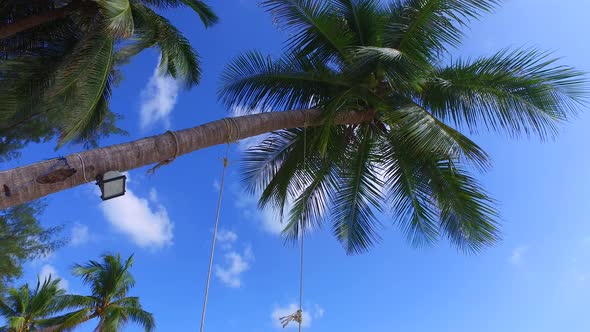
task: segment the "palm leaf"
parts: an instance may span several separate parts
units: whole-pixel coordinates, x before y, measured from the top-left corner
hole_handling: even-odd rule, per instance
[[[273,16],[276,22],[293,34],[287,42],[287,47],[294,53],[305,56],[310,55],[323,62],[334,62],[343,63],[347,62],[345,49],[349,44],[351,39],[350,35],[346,33],[343,22],[335,15],[329,1],[303,0],[271,0],[262,2],[262,6],[266,8]]]
[[[191,87],[199,83],[201,75],[201,70],[198,55],[187,40],[178,29],[171,24],[169,20],[159,15],[149,8],[138,3],[133,2],[132,7],[133,15],[136,22],[137,41],[129,47],[123,50],[120,56],[124,58],[136,54],[146,47],[157,46],[161,52],[159,64],[161,72],[169,74],[180,82],[186,87]]]
[[[268,109],[269,105],[273,105],[273,110],[309,108],[321,102],[323,97],[337,91],[342,90],[348,86],[347,82],[339,78],[334,71],[314,59],[289,54],[277,60],[273,60],[256,52],[248,52],[238,57],[228,65],[222,75],[222,87],[218,93],[220,100],[229,107],[236,106],[243,106],[256,111],[264,111]]]
[[[163,8],[174,8],[182,6],[187,6],[189,7],[198,14],[205,27],[209,27],[217,23],[219,19],[217,15],[213,11],[210,6],[203,1],[199,0],[142,0],[142,2],[151,5]]]
[[[482,13],[491,11],[499,4],[500,0],[395,0],[389,9],[388,23],[383,34],[384,38],[384,46],[399,50],[417,60],[435,60],[442,52],[446,52],[448,46],[455,47],[459,45],[463,34],[462,30],[471,19],[478,18]]]
[[[100,8],[108,29],[114,36],[118,37],[127,38],[133,35],[134,27],[133,17],[131,7],[129,0],[96,0]]]
[[[473,141],[459,132],[443,123],[411,100],[400,100],[392,102],[394,107],[390,112],[384,113],[381,118],[390,128],[390,132],[394,132],[400,142],[397,144],[411,146],[416,158],[421,156],[438,155],[445,155],[452,159],[463,160],[482,171],[488,170],[491,166],[490,158],[486,152]]]
[[[380,31],[384,26],[386,17],[383,13],[380,1],[374,0],[331,0],[332,7],[345,19],[346,23],[354,38],[350,43],[355,45],[364,46],[374,45],[379,42],[380,36]]]
[[[104,113],[110,97],[110,85],[112,69],[114,64],[114,40],[98,33],[81,42],[81,44],[73,55],[71,60],[64,64],[62,68],[57,71],[55,83],[48,92],[50,98],[48,102],[53,108],[63,123],[60,132],[59,146],[74,139],[79,138],[93,131],[104,120]],[[57,110],[65,108],[65,113]]]
[[[556,65],[556,60],[549,58],[547,53],[534,50],[503,50],[491,57],[483,57],[470,61],[457,60],[447,67],[439,69],[425,84],[421,96],[423,102],[439,119],[452,121],[458,126],[465,126],[474,132],[482,126],[492,130],[507,132],[514,136],[525,134],[536,134],[542,138],[556,134],[556,124],[570,118],[581,103],[586,91],[584,74],[569,67]]]
[[[369,124],[358,129],[356,144],[351,144],[345,156],[344,160],[339,163],[339,169],[337,190],[334,194],[333,208],[331,215],[334,234],[348,254],[356,254],[365,251],[381,238],[376,231],[381,224],[375,215],[373,209],[380,211],[383,199],[382,194],[383,182],[378,176],[376,148],[376,138],[369,129]]]

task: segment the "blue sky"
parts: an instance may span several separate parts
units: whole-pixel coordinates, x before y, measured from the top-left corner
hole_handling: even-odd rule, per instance
[[[503,242],[477,256],[460,255],[444,241],[435,247],[417,250],[410,248],[394,225],[385,230],[382,243],[365,255],[348,257],[327,230],[311,234],[306,244],[305,307],[309,331],[453,331],[458,332],[587,331],[590,326],[590,229],[588,214],[590,181],[587,171],[590,167],[590,115],[582,108],[578,119],[563,127],[562,135],[555,141],[541,143],[534,139],[516,141],[494,135],[481,135],[474,138],[493,156],[494,170],[479,177],[499,203],[502,214]],[[145,308],[155,314],[158,331],[198,331],[221,164],[219,160],[225,147],[218,146],[182,157],[150,178],[143,169],[130,171],[129,193],[121,198],[102,205],[92,184],[50,196],[43,223],[47,225],[64,224],[72,243],[46,259],[28,264],[24,281],[33,281],[37,273],[64,276],[65,285],[72,292],[83,293],[88,290],[68,272],[73,263],[86,261],[108,251],[135,256],[134,275],[138,281],[133,293],[141,296]],[[126,79],[113,93],[112,109],[126,117],[120,124],[131,133],[129,137],[112,137],[102,143],[106,145],[203,123],[232,113],[215,101],[219,75],[225,64],[243,50],[257,49],[270,54],[279,54],[285,35],[275,29],[270,18],[254,0],[229,0],[212,2],[222,21],[206,32],[189,11],[171,11],[166,13],[201,53],[204,75],[201,85],[190,91],[179,91],[172,81],[152,76],[157,62],[157,51],[144,52],[123,69]],[[275,316],[292,311],[298,297],[298,249],[284,246],[276,233],[277,216],[256,210],[255,198],[241,194],[238,167],[230,166],[221,222],[222,235],[217,251],[207,319],[207,331],[271,331],[278,328]],[[497,12],[474,24],[457,56],[486,55],[504,47],[533,46],[554,51],[568,64],[590,72],[588,35],[590,3],[574,0],[510,0]],[[80,149],[72,146],[55,153],[52,145],[37,145],[26,148],[21,159],[0,166],[5,169]],[[238,160],[245,144],[232,146],[231,160]],[[125,331],[138,331],[137,327],[129,326]],[[92,323],[81,330],[92,331]]]

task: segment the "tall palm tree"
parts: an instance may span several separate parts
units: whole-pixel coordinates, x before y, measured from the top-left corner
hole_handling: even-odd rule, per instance
[[[98,324],[95,331],[100,332],[117,332],[130,321],[140,325],[147,331],[154,331],[155,323],[153,315],[142,308],[139,297],[128,297],[129,290],[135,285],[135,281],[129,270],[133,263],[133,256],[122,262],[119,254],[115,255],[102,255],[102,262],[90,261],[85,265],[76,264],[73,269],[73,274],[81,278],[91,289],[91,295],[87,296],[75,295],[68,295],[67,301],[70,306],[74,305],[80,308],[55,319],[54,331],[65,331],[70,330],[76,326],[92,319],[98,319]]]
[[[35,178],[55,165],[55,159],[0,173],[0,183],[6,184],[0,208],[20,203],[87,182],[109,170],[127,170],[162,161],[166,164],[175,157],[202,148],[273,131],[271,137],[246,155],[244,178],[251,191],[261,193],[261,205],[272,205],[282,210],[288,202],[292,203],[285,234],[292,240],[299,232],[300,220],[305,228],[317,227],[326,220],[331,220],[333,232],[349,253],[362,252],[378,241],[381,216],[389,213],[414,245],[425,245],[445,236],[460,249],[475,251],[493,243],[499,236],[494,202],[470,173],[490,168],[489,155],[462,132],[492,131],[516,137],[524,135],[546,138],[556,135],[559,124],[571,118],[586,93],[582,73],[557,63],[548,53],[532,49],[503,50],[491,56],[472,59],[454,59],[448,54],[460,44],[463,30],[469,22],[494,9],[500,2],[495,0],[399,0],[386,3],[375,0],[277,0],[262,2],[278,24],[290,34],[283,57],[274,60],[257,52],[245,53],[228,66],[223,76],[220,98],[228,107],[240,106],[251,109],[256,114],[218,121],[185,130],[68,156],[68,165],[77,171],[71,177],[50,185],[34,183],[20,189],[19,184]]]
[[[0,327],[0,331],[5,332],[19,332],[38,331],[57,322],[51,318],[69,306],[65,297],[65,291],[59,287],[60,280],[49,277],[42,282],[38,281],[35,289],[31,289],[27,284],[17,289],[12,287],[8,293],[6,299],[0,299],[0,315],[5,318],[7,325]]]
[[[146,48],[157,47],[160,52],[159,68],[162,74],[168,74],[177,79],[187,88],[199,83],[201,72],[198,56],[182,33],[156,10],[167,8],[187,7],[197,13],[206,28],[217,22],[217,17],[205,2],[198,0],[37,0],[30,1],[7,0],[0,4],[0,96],[2,103],[0,107],[0,152],[9,154],[29,141],[51,138],[57,133],[60,145],[73,140],[91,144],[101,135],[120,131],[115,126],[115,115],[108,109],[112,86],[121,78],[117,67]]]
[[[261,144],[247,152],[244,161],[244,182],[251,191],[261,194],[260,206],[282,209],[292,202],[284,234],[289,239],[296,239],[302,228],[313,229],[329,219],[334,234],[349,254],[362,252],[379,240],[382,215],[390,215],[412,244],[420,246],[444,237],[460,250],[477,251],[492,244],[499,238],[498,214],[493,201],[471,173],[488,169],[491,161],[485,151],[459,130],[475,133],[487,130],[515,136],[534,135],[543,139],[556,134],[558,124],[570,118],[583,98],[581,72],[561,66],[545,52],[534,49],[502,50],[492,56],[469,59],[452,58],[449,52],[460,45],[464,30],[469,22],[494,9],[500,0],[396,0],[385,4],[377,0],[273,0],[262,2],[279,26],[290,33],[283,57],[274,60],[255,51],[244,53],[229,65],[223,75],[220,97],[227,107],[242,107],[257,112],[312,108],[321,110],[324,124],[318,127],[277,131]],[[372,115],[372,120],[361,124],[336,125],[333,120],[340,114],[353,111]]]

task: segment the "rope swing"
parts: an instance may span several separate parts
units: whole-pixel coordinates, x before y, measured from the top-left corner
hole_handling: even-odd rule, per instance
[[[223,162],[223,167],[214,227],[207,276],[200,328],[200,332],[204,332],[205,319],[212,271],[215,248],[219,222],[226,173],[229,163],[229,157],[230,145],[234,139],[232,127],[235,127],[236,133],[235,137],[239,137],[239,127],[233,118],[225,118],[224,122],[227,128],[228,135],[225,156],[222,160]],[[299,304],[299,308],[294,314],[279,318],[283,328],[287,327],[290,322],[298,322],[299,332],[302,330],[303,316],[302,306],[303,302],[304,249],[304,237],[305,233],[303,220],[299,219],[299,230],[301,239],[300,246]],[[303,140],[304,147],[303,152],[303,170],[306,171],[307,129],[307,119],[304,123]]]
[[[299,309],[294,313],[290,315],[279,318],[283,328],[286,328],[290,322],[294,322],[298,323],[299,332],[302,332],[303,314],[302,308],[303,296],[304,254],[304,242],[305,232],[304,227],[303,220],[302,217],[299,221],[300,243],[300,263],[299,296]],[[307,129],[307,119],[304,123],[303,140],[304,145],[303,152],[303,170],[305,173],[306,169],[307,161],[306,157],[307,143],[306,135]]]
[[[229,157],[230,145],[233,141],[232,123],[236,130],[236,137],[239,137],[239,127],[235,120],[230,118],[225,118],[224,122],[227,128],[228,134],[225,156],[222,160],[223,166],[221,181],[215,220],[212,242],[207,276],[202,314],[200,328],[200,332],[204,332],[204,328],[210,282],[213,263],[215,248],[217,234],[221,209],[226,171],[229,164]]]

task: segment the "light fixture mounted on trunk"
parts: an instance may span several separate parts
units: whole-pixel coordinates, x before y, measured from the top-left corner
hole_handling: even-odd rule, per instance
[[[102,175],[97,176],[96,183],[100,188],[102,194],[100,198],[104,201],[114,198],[119,197],[124,195],[126,191],[126,176],[121,173],[117,171],[109,171]]]

